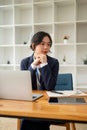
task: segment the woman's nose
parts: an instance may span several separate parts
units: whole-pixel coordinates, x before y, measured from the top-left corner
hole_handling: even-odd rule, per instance
[[[44,48],[47,49],[49,48],[48,45],[44,45]]]

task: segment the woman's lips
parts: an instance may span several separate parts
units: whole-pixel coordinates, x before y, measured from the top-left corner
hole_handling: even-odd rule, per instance
[[[43,53],[48,53],[48,51],[43,51]]]

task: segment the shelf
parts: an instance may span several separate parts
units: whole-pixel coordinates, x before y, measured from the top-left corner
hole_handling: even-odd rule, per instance
[[[74,3],[75,5],[74,0],[66,0],[65,2],[63,1],[59,1],[54,3],[54,15],[55,13],[54,17],[54,21],[57,22],[71,21],[75,21],[75,7]]]
[[[68,35],[69,37],[68,42],[73,43],[75,42],[75,35],[74,31],[75,33],[75,28],[74,24],[55,24],[54,26],[54,30],[55,40],[54,38],[55,42],[62,43],[63,43],[63,39],[65,35]]]
[[[13,1],[11,0],[0,0],[0,6],[5,5],[12,5],[13,3]]]
[[[8,63],[6,64],[0,64],[0,69],[1,67],[4,68],[9,68],[14,66],[14,64],[10,64]]]
[[[13,28],[11,27],[3,27],[5,28],[0,27],[0,45],[12,45],[13,43],[13,36],[14,38],[13,33]],[[10,36],[12,37],[9,37]]]
[[[77,79],[77,85],[80,84],[78,85],[82,84],[87,85],[87,66],[86,68],[84,67],[82,68],[77,68],[77,76],[78,74]]]
[[[0,25],[12,25],[13,23],[13,6],[8,6],[4,7],[0,7]]]
[[[26,44],[27,44],[28,40],[31,38],[32,32],[32,26],[16,26],[15,29],[15,44],[21,45]]]
[[[72,66],[68,67],[70,66],[65,67],[67,66],[64,67],[60,66],[59,73],[72,73],[73,81],[73,85],[74,85],[76,84],[75,79],[76,78],[75,75],[75,67],[74,66],[70,67]],[[74,86],[74,88],[75,87],[77,86]]]
[[[79,43],[87,43],[87,36],[84,34],[87,34],[87,22],[85,23],[77,23],[76,27],[77,29],[76,28],[77,32],[77,37],[76,42]]]
[[[51,51],[48,55],[49,55],[58,59],[59,61],[60,68],[59,69],[59,73],[72,73],[73,77],[74,87],[83,87],[87,86],[87,79],[86,81],[87,73],[87,65],[83,64],[83,60],[87,55],[87,35],[86,37],[87,31],[87,0],[0,0],[0,70],[20,70],[20,63],[22,59],[29,56],[33,53],[30,49],[30,41],[33,34],[39,31],[45,31],[49,33],[51,35],[53,42],[52,46]],[[64,43],[64,36],[69,36],[68,41],[65,45]],[[64,57],[66,61],[64,63]],[[10,61],[9,65],[8,61]]]
[[[77,48],[76,53],[77,51],[76,55],[77,59],[76,57],[77,64],[83,64],[83,60],[87,57],[87,45],[85,45],[81,46],[83,45],[79,46],[81,45],[77,46]]]
[[[87,8],[87,0],[77,0],[77,20],[87,20],[87,14],[86,16]]]
[[[0,64],[8,64],[8,60],[10,63],[11,64],[15,63],[13,62],[13,58],[14,54],[13,53],[14,51],[12,47],[6,47],[8,48],[4,47],[1,47],[0,50]]]
[[[45,3],[52,2],[52,0],[34,0],[34,3],[38,3],[36,4],[41,3]]]
[[[52,22],[52,15],[53,13],[52,13],[52,5],[51,2],[45,3],[44,4],[36,4],[34,5],[34,23],[51,23]],[[50,15],[49,15],[50,14]],[[49,16],[49,17],[48,17]]]
[[[14,0],[14,4],[23,4],[32,3],[34,1],[32,0]]]
[[[0,64],[0,70],[14,70],[14,67],[12,66],[3,66],[5,65],[1,66]]]
[[[30,4],[26,4],[28,5],[23,5],[15,6],[15,24],[32,24],[33,20],[32,13],[32,5]]]
[[[56,43],[53,45],[58,46],[74,46],[76,44],[74,43],[70,43],[68,40],[67,43],[61,42],[63,43]]]
[[[75,60],[74,47],[70,46],[63,46],[63,49],[62,46],[57,46],[53,49],[55,49],[55,56],[59,61],[60,64],[62,64],[63,62],[64,55],[65,57],[67,65],[68,64],[75,64]]]
[[[15,47],[15,62],[16,64],[20,64],[20,62],[23,58],[27,57],[32,54],[32,52],[29,47],[30,46],[26,46],[24,47],[20,46],[18,47],[19,46]]]
[[[38,32],[39,30],[48,32],[52,37],[53,40],[53,33],[52,24],[46,24],[36,25],[35,23],[34,28],[34,32]]]
[[[87,68],[87,64],[77,64],[76,67],[81,68]]]

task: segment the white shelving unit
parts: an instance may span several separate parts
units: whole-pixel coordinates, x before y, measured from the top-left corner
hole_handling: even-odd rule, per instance
[[[86,81],[87,73],[87,64],[83,64],[83,60],[87,55],[87,35],[86,37],[87,31],[87,14],[86,16],[87,8],[87,0],[0,0],[0,57],[1,55],[0,62],[0,70],[16,70],[20,69],[20,61],[25,57],[29,56],[32,52],[29,47],[29,41],[32,35],[33,34],[38,31],[44,31],[48,32],[52,36],[53,42],[53,46],[52,46],[50,55],[57,58],[59,60],[60,66],[60,73],[65,73],[70,72],[73,74],[74,84],[74,88],[76,89],[80,89],[84,90],[87,89],[87,79]],[[65,35],[69,36],[69,38],[67,44],[64,44],[64,43],[63,39]],[[65,63],[64,61],[65,58]]]

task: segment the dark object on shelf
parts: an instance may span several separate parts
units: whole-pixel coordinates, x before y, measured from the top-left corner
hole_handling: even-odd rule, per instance
[[[27,42],[24,42],[24,44],[27,44]]]
[[[10,64],[10,61],[7,61],[7,64]]]
[[[84,60],[84,64],[87,64],[87,60]]]
[[[63,62],[66,62],[66,57],[64,55],[63,60]]]

